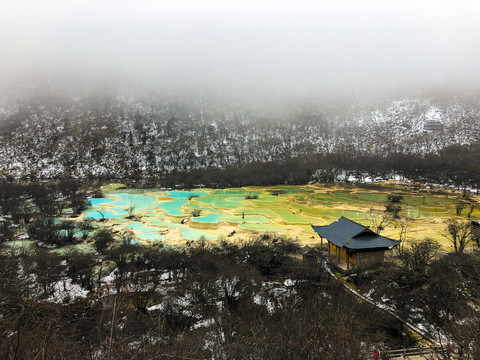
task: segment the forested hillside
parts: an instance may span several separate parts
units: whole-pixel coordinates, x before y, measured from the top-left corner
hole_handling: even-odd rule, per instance
[[[350,102],[341,108],[324,108],[320,106],[292,106],[286,111],[270,111],[244,106],[234,101],[227,103],[199,98],[187,100],[125,90],[114,95],[63,96],[36,92],[10,92],[0,99],[0,166],[3,176],[38,178],[73,177],[80,178],[96,177],[109,178],[164,178],[173,172],[186,173],[201,169],[223,169],[227,167],[242,167],[257,163],[277,162],[283,164],[292,159],[300,159],[294,163],[305,163],[309,176],[319,170],[325,170],[326,163],[335,158],[335,166],[329,164],[328,171],[350,170],[356,166],[343,162],[338,159],[370,159],[376,166],[365,165],[378,177],[397,170],[391,163],[398,164],[397,160],[388,160],[389,165],[380,165],[388,159],[402,155],[423,159],[427,156],[437,156],[443,152],[466,154],[476,152],[471,148],[480,142],[480,105],[470,98],[413,97]]]

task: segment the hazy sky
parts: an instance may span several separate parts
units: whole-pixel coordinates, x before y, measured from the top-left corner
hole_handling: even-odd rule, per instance
[[[146,80],[167,84],[218,85],[231,87],[286,91],[308,91],[312,89],[336,90],[369,87],[385,88],[408,85],[430,85],[460,82],[474,83],[480,79],[480,1],[407,0],[397,1],[382,0],[276,1],[134,0],[0,0],[0,79],[14,78],[20,75],[119,77]]]

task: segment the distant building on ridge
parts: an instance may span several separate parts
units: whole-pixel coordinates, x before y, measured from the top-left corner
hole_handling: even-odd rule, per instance
[[[424,125],[424,130],[429,131],[439,131],[443,130],[443,123],[437,120],[427,120]]]

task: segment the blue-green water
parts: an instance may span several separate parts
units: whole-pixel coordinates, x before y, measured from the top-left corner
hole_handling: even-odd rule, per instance
[[[132,230],[136,238],[145,241],[163,241],[173,237],[193,240],[202,237],[206,239],[218,239],[218,228],[227,225],[245,229],[264,231],[282,231],[282,226],[272,223],[272,219],[290,211],[283,209],[267,210],[270,205],[280,205],[286,202],[284,198],[267,193],[263,195],[258,191],[249,191],[242,189],[228,189],[230,190],[200,191],[165,191],[153,190],[149,191],[121,190],[109,192],[107,197],[99,199],[91,199],[92,207],[84,212],[84,216],[95,220],[108,219],[115,229],[121,231]],[[297,215],[295,222],[304,222],[308,225],[308,219]],[[194,218],[191,213],[195,209],[201,210],[200,216]],[[258,195],[259,199],[246,199],[247,195]],[[128,208],[133,209],[134,218],[129,218]],[[184,224],[180,222],[188,217],[189,221]],[[256,204],[258,209],[250,208]]]
[[[110,220],[106,223],[119,231],[131,230],[137,239],[145,241],[163,241],[171,239],[195,240],[201,237],[208,239],[217,239],[220,235],[227,236],[233,228],[254,231],[284,231],[287,227],[312,224],[325,222],[322,218],[334,219],[342,215],[357,219],[365,218],[365,213],[354,211],[345,211],[312,206],[304,202],[313,198],[311,192],[301,189],[277,188],[286,192],[273,196],[269,189],[263,191],[256,189],[241,189],[186,191],[138,190],[117,190],[109,192],[104,199],[91,199],[92,208],[84,212],[84,216],[99,220],[103,218]],[[200,210],[200,216],[193,217],[192,212],[196,209]],[[349,194],[340,192],[334,195],[342,195]],[[182,225],[182,220],[190,219]],[[252,199],[253,194],[258,197]]]
[[[209,240],[219,238],[215,232],[206,228],[196,228],[194,224],[213,224],[225,222],[232,223],[239,223],[243,221],[241,215],[236,216],[215,207],[218,204],[201,201],[206,192],[198,191],[143,191],[139,191],[112,191],[105,198],[97,199],[91,199],[92,207],[83,213],[85,217],[97,220],[104,218],[113,221],[113,225],[118,231],[132,230],[138,239],[149,241],[163,241],[173,236],[191,240],[198,239],[202,237]],[[202,210],[200,217],[192,217],[191,213],[195,209]],[[269,220],[251,217],[250,222],[255,221],[265,223]],[[240,203],[244,199],[244,195],[237,197],[232,203]],[[128,219],[129,213],[128,208],[133,208],[134,219]],[[187,217],[190,221],[184,224],[180,222]],[[231,192],[226,196],[232,196]]]
[[[84,216],[97,220],[106,219],[105,224],[120,232],[131,230],[138,241],[195,240],[203,237],[207,239],[216,239],[220,236],[228,236],[235,234],[242,236],[249,233],[267,231],[279,232],[293,237],[308,238],[312,236],[310,224],[325,225],[343,216],[367,225],[372,221],[368,213],[371,208],[382,209],[387,198],[387,194],[380,192],[355,191],[355,189],[329,190],[323,187],[307,186],[277,186],[268,188],[205,189],[194,191],[165,191],[157,189],[145,190],[116,190],[108,192],[105,198],[91,199],[92,208],[84,212]],[[446,217],[454,213],[453,199],[435,196],[405,195],[401,206],[403,215],[411,219],[428,218],[442,216]],[[193,210],[200,210],[200,216],[193,217]],[[182,224],[185,219],[189,220]]]

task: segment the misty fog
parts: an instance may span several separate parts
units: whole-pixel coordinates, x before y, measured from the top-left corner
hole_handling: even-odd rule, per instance
[[[480,76],[480,4],[475,1],[352,1],[181,1],[125,0],[119,1],[3,0],[0,4],[0,42],[2,46],[0,61],[0,83],[5,87],[24,81],[85,81],[142,83],[165,88],[210,89],[257,94],[287,94],[299,97],[320,93],[333,94],[399,88],[462,86],[475,85]]]

